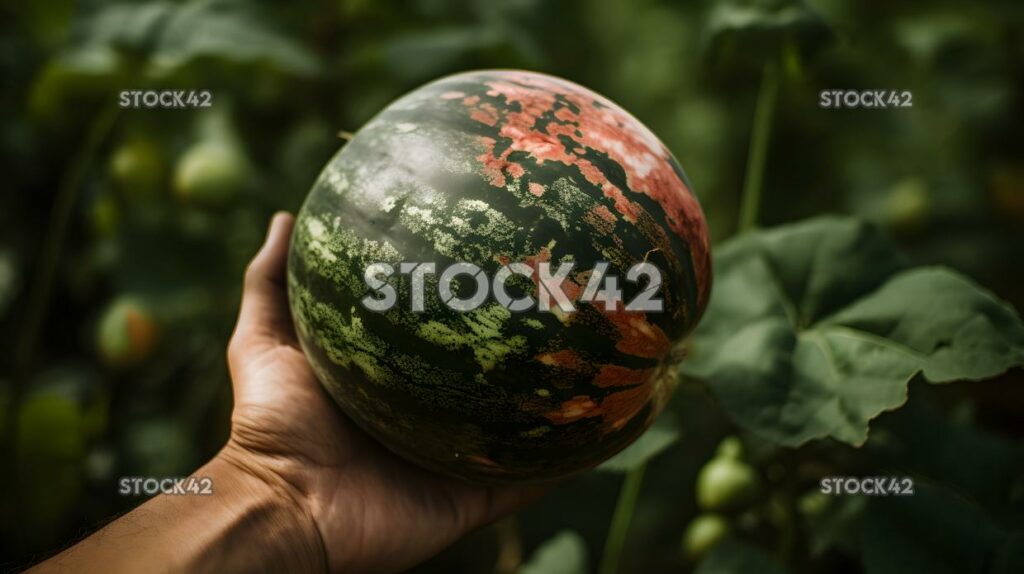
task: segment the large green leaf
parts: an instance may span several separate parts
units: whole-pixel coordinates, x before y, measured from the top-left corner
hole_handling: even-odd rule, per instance
[[[300,75],[313,75],[319,71],[320,64],[315,56],[301,45],[270,28],[251,7],[248,3],[235,0],[194,0],[180,7],[162,31],[153,58],[153,63],[158,69],[175,68],[199,57],[211,57],[239,63],[258,62],[270,63],[285,71]]]
[[[863,524],[863,556],[866,573],[875,574],[918,572],[959,574],[974,573],[1008,573],[1024,571],[1024,529],[1003,526],[991,519],[979,508],[953,491],[936,485],[916,483],[914,495],[871,500]]]
[[[742,63],[760,63],[780,53],[787,45],[807,53],[817,52],[832,39],[833,34],[830,26],[801,0],[723,0],[712,4],[705,29],[705,43],[709,58],[727,65]]]
[[[104,46],[133,53],[143,53],[149,51],[168,19],[172,17],[176,9],[174,3],[163,0],[156,0],[142,3],[121,3],[109,5],[91,17],[77,24],[72,30],[72,44],[84,48],[92,48]]]
[[[964,402],[950,414],[941,409],[934,397],[928,396],[926,386],[916,380],[910,384],[910,401],[898,412],[882,415],[873,427],[871,437],[865,447],[877,468],[890,475],[906,475],[934,480],[954,489],[990,511],[1024,510],[1024,502],[1019,494],[1024,476],[1024,444],[992,432],[982,426],[972,425],[970,421],[973,402]]]
[[[178,68],[197,58],[208,57],[234,63],[267,63],[297,75],[314,75],[320,68],[320,63],[314,55],[297,42],[280,34],[265,23],[266,17],[250,3],[237,0],[194,0],[181,4],[156,0],[150,2],[112,4],[76,25],[70,49],[61,57],[72,59],[75,52],[101,53],[105,51],[128,55],[151,64],[152,71],[160,73]]]
[[[579,534],[570,530],[563,530],[537,548],[526,563],[519,569],[519,574],[583,574],[589,571],[587,563],[587,550],[585,542]]]
[[[122,71],[118,54],[112,47],[104,45],[89,45],[56,55],[39,70],[34,79],[29,97],[29,107],[35,115],[52,120],[66,120],[68,116],[73,114],[70,108],[76,109],[89,99],[100,99],[121,81]],[[69,105],[73,95],[76,106]]]
[[[1024,362],[1024,328],[1014,310],[960,274],[944,268],[906,269],[886,238],[876,227],[855,220],[826,217],[745,235],[725,244],[716,254],[716,286],[706,316],[692,339],[691,356],[683,365],[684,373],[705,380],[739,424],[783,445],[795,446],[813,439],[829,437],[858,446],[866,440],[869,421],[882,412],[899,407],[905,401],[908,381],[919,372],[930,382],[986,379]]]

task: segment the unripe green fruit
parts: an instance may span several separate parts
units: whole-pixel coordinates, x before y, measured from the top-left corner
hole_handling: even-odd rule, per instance
[[[105,311],[99,323],[98,336],[98,347],[100,355],[106,364],[115,367],[126,367],[138,364],[150,356],[155,349],[158,337],[158,327],[151,310],[136,300],[122,297],[114,301]]]
[[[178,197],[188,203],[205,206],[223,205],[237,195],[247,183],[249,171],[245,158],[234,145],[226,141],[202,141],[190,147],[182,156],[177,163],[174,176],[174,189]]]
[[[738,437],[730,436],[722,440],[716,451],[715,458],[725,458],[737,460],[741,459],[743,455],[743,448],[742,443]]]
[[[84,441],[81,425],[81,414],[78,405],[71,399],[56,393],[44,392],[26,397],[19,410],[18,417],[17,450],[24,455],[53,460],[74,461],[81,457],[84,451]]]
[[[909,178],[900,181],[893,185],[885,202],[885,222],[892,229],[899,232],[909,232],[919,230],[927,224],[931,214],[931,202],[926,183],[918,178]]]
[[[683,550],[685,555],[692,560],[697,560],[706,554],[724,539],[731,534],[731,527],[726,519],[720,515],[711,513],[706,513],[698,516],[688,525],[683,537]]]
[[[756,500],[760,490],[760,480],[752,467],[744,462],[730,458],[716,457],[704,465],[697,476],[696,492],[698,505],[702,510],[725,511],[742,509]]]
[[[823,514],[831,501],[829,496],[819,491],[814,490],[803,494],[799,498],[797,502],[797,508],[802,515],[812,518],[817,517]]]
[[[159,147],[153,142],[147,139],[133,139],[121,144],[111,155],[108,170],[111,178],[117,188],[128,198],[151,197],[158,192],[164,172],[164,163]]]

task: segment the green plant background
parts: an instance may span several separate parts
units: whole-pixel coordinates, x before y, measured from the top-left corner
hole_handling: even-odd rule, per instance
[[[414,571],[522,572],[1024,572],[1023,328],[1011,306],[1024,307],[1024,6],[1015,0],[931,1],[778,0],[678,2],[663,0],[446,0],[259,3],[230,0],[128,2],[46,2],[3,2],[0,38],[3,192],[0,202],[0,419],[3,485],[0,495],[0,566],[19,568],[43,557],[140,502],[117,494],[117,476],[186,474],[217,450],[226,436],[230,395],[223,351],[237,311],[241,274],[273,210],[296,210],[321,166],[371,115],[399,95],[440,75],[476,67],[525,68],[563,76],[606,94],[651,127],[680,159],[701,198],[715,241],[716,291],[669,410],[637,445],[609,463],[557,487],[544,503],[470,536]],[[828,497],[816,492],[822,476],[912,476],[914,497]],[[201,110],[119,110],[121,89],[209,89],[212,107]],[[910,109],[821,109],[820,89],[909,89],[914,101]]]

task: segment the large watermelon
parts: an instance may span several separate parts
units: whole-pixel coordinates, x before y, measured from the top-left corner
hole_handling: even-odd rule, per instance
[[[298,216],[289,259],[289,294],[294,320],[304,349],[320,380],[347,415],[392,451],[428,469],[470,480],[496,482],[551,479],[592,467],[628,445],[643,432],[666,401],[674,385],[679,342],[693,329],[707,304],[710,282],[708,235],[701,209],[680,166],[660,141],[636,119],[605,98],[578,85],[551,76],[519,71],[479,71],[442,78],[398,99],[365,125],[325,167]],[[491,279],[505,264],[521,262],[535,270],[546,260],[553,267],[574,260],[575,268],[560,285],[576,309],[511,311],[492,297],[471,312],[446,307],[438,293],[438,277],[451,263],[470,262]],[[629,311],[625,307],[647,284],[625,280],[630,267],[644,260],[660,269],[663,312]],[[388,311],[370,310],[363,299],[383,297],[366,283],[367,268],[376,263],[389,263],[396,302]],[[606,307],[601,295],[584,302],[585,287],[600,262],[607,262],[607,276],[617,276],[623,302]],[[436,273],[426,275],[422,312],[412,312],[410,275],[398,273],[402,262],[434,262]],[[538,275],[516,274],[507,283],[509,295],[539,298]],[[454,282],[456,296],[474,292],[477,284],[466,274]]]

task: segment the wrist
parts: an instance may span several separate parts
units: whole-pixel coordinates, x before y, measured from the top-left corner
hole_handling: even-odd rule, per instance
[[[158,495],[75,546],[39,566],[39,571],[124,572],[152,571],[211,572],[325,571],[324,547],[315,524],[303,503],[285,483],[261,471],[255,460],[229,443],[216,457],[194,474],[212,480],[212,493],[205,495]]]
[[[230,441],[202,470],[214,480],[214,496],[221,496],[225,508],[234,518],[232,525],[225,534],[228,543],[216,546],[252,554],[245,556],[236,556],[224,565],[241,566],[246,570],[277,571],[326,571],[326,552],[318,529],[304,497],[299,491],[247,450]]]

